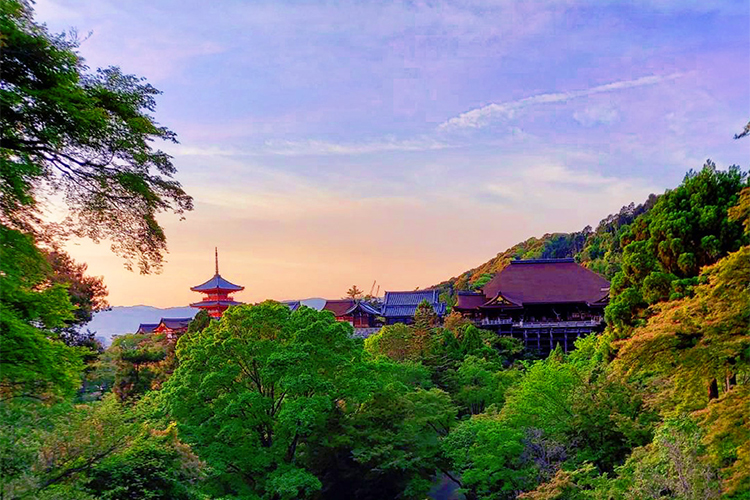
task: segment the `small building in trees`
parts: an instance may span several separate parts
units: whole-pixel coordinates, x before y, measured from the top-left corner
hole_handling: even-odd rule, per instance
[[[339,300],[327,300],[323,308],[325,310],[332,312],[338,321],[345,321],[351,323],[355,329],[376,329],[380,327],[381,321],[381,311],[371,304],[363,300],[351,299],[343,299]]]
[[[155,329],[159,326],[159,323],[141,323],[138,328],[136,332],[138,334],[144,334],[153,333]]]
[[[398,323],[412,324],[414,320],[414,315],[420,303],[425,300],[431,306],[440,320],[446,315],[446,304],[439,299],[440,291],[433,289],[428,290],[406,291],[386,291],[383,303],[382,314],[387,325]]]
[[[235,301],[231,294],[244,290],[243,286],[236,285],[226,280],[219,274],[218,255],[218,251],[216,248],[215,261],[215,275],[203,284],[191,288],[191,290],[205,295],[203,299],[199,302],[190,304],[191,307],[202,309],[207,311],[212,318],[220,318],[222,314],[228,307],[241,304],[241,302]]]
[[[167,339],[174,340],[187,331],[189,325],[193,318],[188,317],[186,318],[162,318],[152,333],[165,334]]]
[[[479,327],[523,340],[525,346],[546,355],[559,344],[566,352],[572,350],[576,339],[589,333],[603,329],[603,311],[608,302],[609,282],[601,276],[569,259],[537,259],[513,261],[482,288],[481,292],[459,292],[454,310],[471,320]]]

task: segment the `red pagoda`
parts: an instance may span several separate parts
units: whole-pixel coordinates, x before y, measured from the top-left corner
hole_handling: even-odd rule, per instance
[[[193,307],[203,309],[207,311],[211,317],[219,318],[228,307],[241,304],[241,302],[234,301],[230,294],[244,290],[243,286],[233,284],[221,277],[219,273],[218,258],[218,251],[216,248],[215,253],[215,275],[203,284],[191,288],[192,291],[203,293],[205,296],[202,301],[190,304]]]

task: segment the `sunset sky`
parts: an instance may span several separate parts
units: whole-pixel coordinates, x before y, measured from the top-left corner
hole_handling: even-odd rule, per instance
[[[521,240],[549,232],[581,230],[629,203],[678,184],[688,169],[699,169],[708,157],[724,168],[733,163],[749,168],[750,140],[732,140],[750,118],[750,3],[746,0],[709,2],[694,0],[513,2],[509,1],[361,2],[37,0],[35,17],[56,32],[74,28],[85,38],[80,50],[91,68],[112,65],[146,78],[161,91],[155,119],[177,133],[181,144],[162,146],[173,155],[178,179],[196,202],[184,221],[164,215],[170,252],[162,274],[149,276],[128,272],[106,243],[72,242],[68,249],[76,259],[88,263],[91,274],[104,275],[112,305],[180,306],[199,298],[188,289],[213,275],[213,248],[218,245],[222,276],[247,288],[237,299],[250,302],[271,298],[341,297],[353,283],[368,291],[374,279],[385,290],[424,288],[474,267]]]

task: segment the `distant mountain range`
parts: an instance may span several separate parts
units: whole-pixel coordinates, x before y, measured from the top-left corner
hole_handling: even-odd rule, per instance
[[[111,344],[112,335],[131,333],[135,332],[141,323],[158,323],[162,317],[173,318],[195,317],[197,309],[189,307],[182,307],[160,308],[143,305],[135,306],[115,306],[108,310],[95,314],[94,319],[83,328],[93,332],[107,345]],[[325,303],[325,299],[319,298],[308,298],[300,301],[306,306],[321,310]]]

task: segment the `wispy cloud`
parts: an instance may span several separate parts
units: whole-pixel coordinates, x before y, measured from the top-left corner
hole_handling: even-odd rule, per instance
[[[316,155],[352,155],[394,151],[421,151],[438,150],[453,147],[448,143],[425,137],[421,138],[404,140],[388,139],[369,142],[349,143],[339,143],[315,140],[295,141],[266,141],[266,152],[271,154],[289,156]]]
[[[428,151],[452,148],[458,146],[428,137],[420,137],[415,139],[398,140],[394,138],[360,142],[335,142],[316,140],[270,140],[256,147],[235,148],[231,147],[211,145],[179,145],[169,148],[169,152],[175,155],[194,156],[318,156],[341,155],[362,155],[385,152],[393,152]]]
[[[592,106],[575,112],[573,117],[577,122],[586,127],[592,127],[601,124],[610,124],[618,120],[620,116],[618,109],[610,106]]]
[[[461,114],[441,124],[439,128],[445,130],[467,128],[480,128],[489,124],[492,120],[500,118],[513,118],[518,111],[534,105],[567,102],[579,98],[604,93],[651,85],[678,78],[681,73],[675,73],[664,76],[656,75],[643,77],[631,80],[625,80],[597,86],[587,89],[564,92],[540,94],[518,100],[501,103],[493,103]]]

